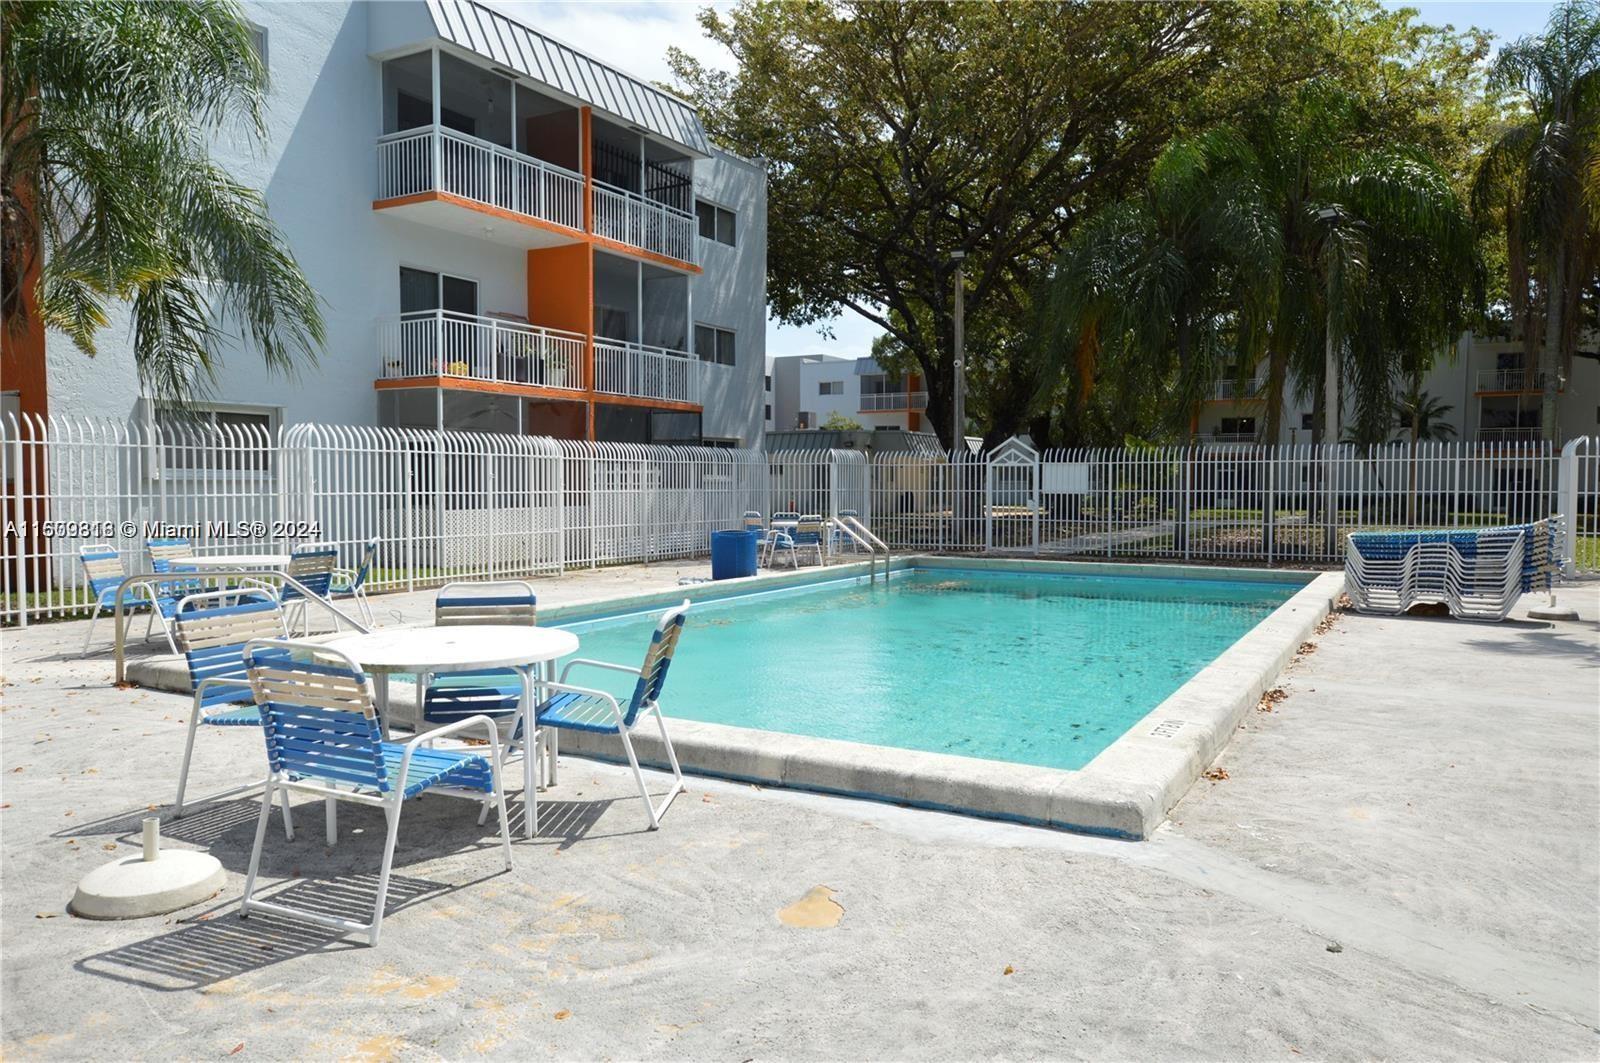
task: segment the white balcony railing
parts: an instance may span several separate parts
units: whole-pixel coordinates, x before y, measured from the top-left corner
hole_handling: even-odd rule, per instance
[[[595,390],[601,393],[691,403],[701,403],[700,363],[686,352],[597,337],[595,341]]]
[[[912,410],[927,409],[928,395],[926,391],[911,392],[863,393],[860,397],[860,411],[866,412]]]
[[[408,313],[378,321],[379,376],[384,379],[444,376],[581,391],[584,335],[482,317],[437,310]]]
[[[1519,368],[1506,369],[1480,370],[1476,376],[1476,392],[1538,392],[1543,390],[1546,375],[1543,370],[1527,371]]]
[[[672,208],[602,182],[594,182],[593,188],[592,228],[596,235],[684,262],[693,262],[697,223],[694,215]]]
[[[1258,399],[1263,383],[1259,381],[1241,381],[1230,379],[1218,380],[1213,386],[1211,399],[1223,401],[1246,401]]]
[[[1523,426],[1519,427],[1490,427],[1480,428],[1477,434],[1479,442],[1502,444],[1500,443],[1532,443],[1540,441],[1543,437],[1541,428],[1537,426]]]
[[[378,144],[378,198],[385,199],[438,191],[580,231],[583,227],[583,175],[450,129],[427,127],[379,137]],[[436,179],[436,168],[443,180]]]

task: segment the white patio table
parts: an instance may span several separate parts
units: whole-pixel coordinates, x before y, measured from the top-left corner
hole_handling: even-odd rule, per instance
[[[523,687],[519,711],[525,742],[523,759],[524,777],[525,835],[530,838],[534,835],[535,767],[532,747],[535,724],[533,686],[534,670],[578,651],[579,639],[571,632],[553,628],[486,625],[461,625],[444,627],[397,629],[341,636],[325,644],[350,658],[374,676],[376,699],[386,736],[389,724],[388,675],[393,674],[441,673],[486,669],[512,669],[521,676]]]
[[[285,568],[291,563],[291,556],[287,554],[259,553],[226,554],[195,555],[173,560],[172,564],[187,566],[197,569],[220,569],[224,568],[241,569],[255,568],[263,570]]]

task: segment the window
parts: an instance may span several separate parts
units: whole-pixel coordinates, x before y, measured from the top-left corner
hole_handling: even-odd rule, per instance
[[[843,381],[823,381],[819,383],[819,395],[839,395],[843,394]]]
[[[1309,431],[1314,430],[1314,413],[1307,412],[1301,414],[1300,423],[1301,430]]]
[[[449,312],[476,316],[478,308],[478,285],[473,280],[401,266],[400,271],[400,301],[402,314],[418,313],[442,309]]]
[[[277,408],[243,405],[197,404],[184,412],[158,405],[155,415],[165,446],[164,462],[166,468],[212,472],[241,470],[264,471],[269,468],[270,445],[278,419]]]
[[[796,429],[805,430],[811,428],[814,414],[808,411],[801,411],[797,414]]]
[[[1221,419],[1218,435],[1230,436],[1253,436],[1255,432],[1255,417],[1225,417]]]
[[[770,374],[764,375],[764,390],[770,392],[772,389],[772,378]]]
[[[731,330],[703,324],[695,324],[695,352],[702,361],[731,366],[735,364],[735,333]]]
[[[696,199],[696,214],[698,225],[698,234],[702,238],[731,246],[735,245],[736,216],[734,212],[703,200]]]
[[[265,74],[269,75],[268,34],[266,28],[250,23],[248,27],[251,48],[255,53]]]
[[[771,404],[766,404],[764,407],[764,420],[770,421],[772,418],[772,409]]]

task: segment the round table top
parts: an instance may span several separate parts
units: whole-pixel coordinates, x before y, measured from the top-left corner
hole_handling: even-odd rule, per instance
[[[365,671],[413,673],[526,666],[563,657],[579,650],[578,636],[557,628],[486,625],[457,625],[442,627],[396,629],[349,635],[327,641],[326,646],[351,658]]]
[[[255,568],[262,569],[287,567],[291,561],[291,556],[286,554],[254,553],[250,554],[225,554],[197,555],[173,560],[172,564],[201,568],[231,568],[246,569]]]

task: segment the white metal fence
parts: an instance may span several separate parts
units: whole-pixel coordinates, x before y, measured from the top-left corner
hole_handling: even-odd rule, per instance
[[[1600,438],[1576,439],[1563,450],[1427,444],[1362,454],[1350,448],[1266,447],[1035,451],[1015,439],[985,455],[866,454],[840,450],[777,452],[579,442],[533,437],[306,424],[271,433],[252,427],[203,424],[151,425],[30,417],[0,422],[0,472],[6,535],[0,565],[0,619],[9,624],[81,612],[91,603],[76,553],[81,545],[107,542],[122,551],[129,572],[148,571],[147,538],[186,535],[199,553],[266,549],[311,539],[336,544],[344,564],[353,564],[368,536],[380,539],[373,589],[408,589],[453,579],[544,575],[569,568],[704,555],[710,531],[738,527],[746,510],[858,514],[896,550],[1304,565],[1338,565],[1348,531],[1382,527],[1490,525],[1565,514],[1569,555],[1582,572],[1600,571]]]

